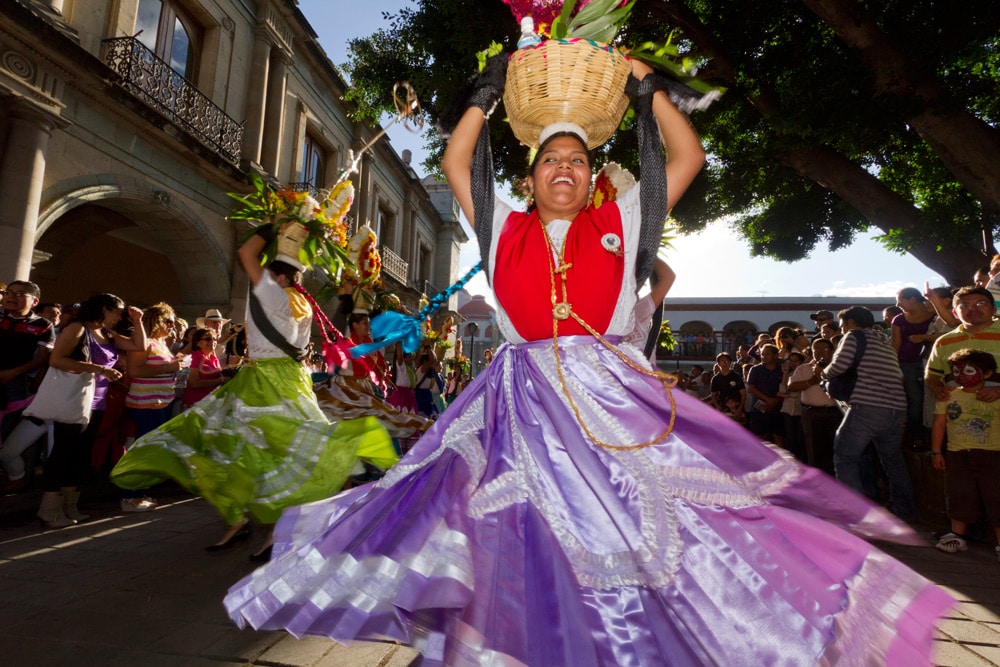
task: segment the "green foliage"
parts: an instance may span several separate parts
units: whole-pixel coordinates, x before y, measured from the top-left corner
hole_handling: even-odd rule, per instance
[[[672,330],[668,320],[663,320],[661,324],[657,341],[657,347],[662,350],[667,351],[671,351],[676,347],[677,342],[672,333]]]
[[[575,16],[571,16],[578,0],[565,0],[561,14],[553,22],[551,29],[551,36],[556,39],[586,39],[602,43],[611,43],[630,14],[635,1],[633,0],[626,5],[619,7],[620,0],[594,0],[578,12]]]
[[[903,251],[926,241],[947,248],[978,246],[984,225],[994,233],[997,216],[963,188],[924,139],[905,120],[923,112],[921,92],[891,97],[877,95],[872,65],[865,53],[847,47],[832,29],[801,3],[773,0],[739,3],[728,0],[676,0],[629,4],[630,13],[618,32],[618,44],[663,44],[647,48],[651,57],[674,58],[708,84],[726,86],[730,91],[707,111],[691,117],[709,152],[708,165],[673,212],[682,233],[696,231],[719,217],[730,220],[735,230],[747,238],[752,252],[788,261],[806,256],[819,244],[834,249],[846,246],[872,223],[823,185],[788,167],[788,156],[818,148],[833,152],[854,164],[859,176],[871,174],[915,210],[920,225],[885,233],[882,240],[890,250]],[[476,67],[476,55],[495,40],[511,51],[519,28],[502,0],[414,0],[413,7],[392,15],[392,28],[355,42],[349,70],[360,112],[389,113],[384,93],[398,79],[413,82],[433,120]],[[861,10],[869,12],[892,41],[934,84],[946,88],[954,110],[932,108],[936,112],[972,113],[994,128],[1000,120],[1000,17],[992,0],[968,0],[959,7],[934,0],[861,0]],[[510,182],[524,175],[527,156],[498,112],[490,124],[498,178]],[[614,160],[636,172],[634,137],[622,131],[596,153],[594,161]],[[436,165],[443,145],[431,134],[428,164]]]

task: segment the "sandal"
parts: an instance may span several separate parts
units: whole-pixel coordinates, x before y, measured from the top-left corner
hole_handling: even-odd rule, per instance
[[[968,548],[966,540],[962,537],[952,532],[950,532],[943,535],[934,547],[943,552],[955,554],[960,551],[967,551]]]

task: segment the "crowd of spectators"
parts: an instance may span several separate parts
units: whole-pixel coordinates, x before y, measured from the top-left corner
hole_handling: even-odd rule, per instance
[[[0,498],[41,486],[45,489],[39,516],[47,526],[59,529],[87,518],[77,510],[78,488],[85,479],[105,478],[132,441],[188,409],[233,377],[248,359],[245,326],[232,323],[217,309],[210,309],[191,326],[166,303],[156,303],[142,310],[129,307],[113,294],[96,295],[81,304],[43,303],[39,286],[29,281],[16,281],[7,286],[0,282],[0,479]],[[456,365],[445,374],[439,359],[429,356],[408,361],[399,349],[390,360],[398,373],[384,373],[387,394],[402,398],[408,388],[412,400],[403,407],[433,419],[456,397],[470,380],[466,371]],[[53,424],[22,414],[33,400],[52,361],[52,365],[74,373],[94,373],[96,390],[88,424]],[[156,508],[156,501],[146,490],[121,492],[122,512],[146,512]],[[318,376],[347,372],[318,351],[309,358],[310,369]]]
[[[787,326],[743,340],[733,350],[718,353],[710,380],[699,365],[681,376],[679,385],[742,424],[763,439],[783,447],[801,461],[825,471],[867,496],[885,501],[899,517],[911,521],[917,518],[914,488],[903,452],[906,448],[930,457],[934,469],[948,471],[946,487],[952,530],[936,546],[951,553],[966,549],[964,530],[985,516],[1000,536],[1000,493],[993,491],[1000,466],[1000,384],[995,373],[1000,361],[1000,320],[996,319],[1000,296],[1000,259],[997,255],[989,268],[977,273],[977,284],[959,288],[904,288],[897,293],[896,302],[877,314],[859,305],[834,313],[823,309],[810,314],[815,328],[809,331]]]
[[[839,311],[819,310],[811,314],[812,331],[784,325],[772,332],[730,334],[710,371],[696,363],[688,373],[679,372],[679,387],[746,426],[750,431],[874,499],[888,491],[889,505],[903,519],[916,519],[913,485],[901,453],[903,447],[928,453],[937,469],[954,466],[956,480],[968,469],[947,446],[956,436],[966,447],[970,430],[990,456],[1000,457],[1000,434],[994,435],[992,414],[1000,412],[1000,385],[994,368],[969,352],[985,352],[1000,362],[1000,321],[996,317],[1000,293],[1000,256],[976,275],[977,284],[962,288],[903,288],[877,321],[871,310],[858,306]],[[81,520],[76,505],[80,480],[86,474],[107,474],[131,440],[191,406],[233,376],[246,356],[244,332],[213,308],[189,327],[165,302],[139,312],[112,295],[98,295],[82,305],[41,302],[40,287],[26,280],[0,286],[0,456],[2,493],[28,490],[38,464],[47,462],[41,518],[53,527]],[[47,429],[43,422],[22,415],[50,366],[95,372],[97,390],[90,424]],[[420,411],[442,410],[463,385],[458,368],[443,377],[439,364],[398,354],[392,360],[398,385],[415,392]],[[979,515],[967,509],[976,503],[961,501],[963,516],[954,517],[946,551],[963,550],[965,526]],[[972,397],[955,398],[963,390],[954,372],[956,362],[971,369],[977,359],[981,383]],[[719,347],[714,337],[704,333],[681,338],[684,353],[707,356]],[[149,511],[157,503],[140,491],[122,497],[122,511]],[[849,375],[855,378],[850,396],[838,396],[831,386]],[[419,395],[431,376],[441,400],[434,404]],[[987,517],[1000,530],[1000,497],[995,508],[987,503]],[[75,453],[71,460],[61,457],[70,441]],[[81,345],[89,346],[88,354],[73,356]],[[977,469],[991,469],[977,459]]]
[[[87,518],[78,512],[79,485],[89,477],[106,476],[131,441],[189,407],[233,375],[242,361],[237,334],[240,327],[222,327],[229,322],[212,309],[191,328],[164,302],[141,311],[111,294],[98,294],[77,305],[42,302],[39,286],[27,280],[0,286],[0,466],[0,494],[29,491],[41,464],[43,494],[38,516],[53,529],[70,525]],[[22,414],[34,399],[50,367],[76,374],[94,374],[94,397],[86,424],[47,422]],[[122,512],[143,512],[153,510],[157,502],[142,492],[125,494],[121,501]]]

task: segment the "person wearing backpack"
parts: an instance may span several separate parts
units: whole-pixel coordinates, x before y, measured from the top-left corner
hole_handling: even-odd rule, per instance
[[[856,372],[853,388],[841,388],[844,393],[835,397],[847,404],[848,408],[834,439],[834,467],[837,480],[863,493],[861,471],[862,455],[869,443],[874,444],[889,484],[892,511],[903,520],[914,521],[917,516],[912,484],[900,447],[907,406],[898,358],[890,342],[874,328],[874,317],[868,308],[856,306],[839,311],[838,318],[844,335],[830,363],[823,371],[823,376],[832,386],[838,384],[838,379]]]

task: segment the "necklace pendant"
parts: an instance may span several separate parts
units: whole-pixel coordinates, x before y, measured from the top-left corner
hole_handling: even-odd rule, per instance
[[[569,318],[571,313],[571,304],[564,302],[555,304],[552,311],[554,319],[559,320],[565,320]]]
[[[560,263],[557,269],[555,269],[555,273],[561,274],[565,279],[565,275],[568,270],[573,267],[573,263]]]

